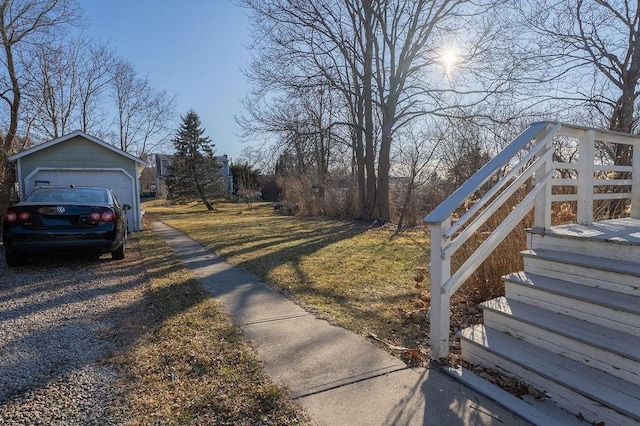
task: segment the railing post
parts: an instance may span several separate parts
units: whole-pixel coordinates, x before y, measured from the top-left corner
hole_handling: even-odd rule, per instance
[[[534,202],[534,218],[533,229],[538,231],[547,230],[551,227],[551,207],[552,185],[550,180],[544,189],[539,193]],[[553,160],[551,156],[550,158],[542,163],[534,173],[534,183],[541,182],[551,169]],[[553,141],[551,137],[548,142],[550,148],[553,144]],[[550,124],[547,128],[547,132],[549,132],[552,126]]]
[[[430,233],[431,256],[430,281],[430,306],[429,310],[430,328],[430,346],[431,350],[430,355],[432,360],[437,360],[447,357],[449,353],[450,303],[450,299],[451,295],[443,291],[443,285],[449,278],[451,273],[450,264],[450,258],[444,255],[443,249],[445,244],[443,237],[444,231],[450,227],[451,221],[450,217],[441,223],[429,225]]]
[[[631,203],[631,212],[630,216],[635,219],[640,219],[640,143],[633,144],[632,171],[632,180]]]
[[[593,221],[594,175],[595,147],[595,134],[594,130],[588,130],[579,138],[578,167],[577,192],[577,205],[576,220],[578,224],[587,225],[591,225]]]

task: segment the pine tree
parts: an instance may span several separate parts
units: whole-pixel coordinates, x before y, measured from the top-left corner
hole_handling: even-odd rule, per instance
[[[174,145],[175,151],[169,168],[170,174],[167,179],[168,196],[173,201],[182,202],[195,199],[201,200],[206,206],[208,210],[214,210],[211,200],[223,193],[223,186],[218,175],[219,168],[214,155],[214,146],[209,137],[203,136],[205,131],[201,126],[200,117],[191,109],[185,116],[181,116],[182,123],[172,141]]]

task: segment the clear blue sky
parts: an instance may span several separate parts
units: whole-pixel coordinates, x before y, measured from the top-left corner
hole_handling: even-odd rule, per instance
[[[227,154],[233,159],[237,159],[245,145],[238,141],[236,124],[233,116],[242,109],[241,100],[249,89],[241,70],[248,65],[250,54],[246,48],[250,41],[246,11],[227,0],[81,0],[87,21],[86,35],[107,43],[118,55],[134,64],[140,75],[148,77],[154,88],[177,95],[177,114],[184,114],[190,109],[194,109],[200,116],[207,134],[214,142],[217,155]],[[176,117],[176,127],[180,118]]]

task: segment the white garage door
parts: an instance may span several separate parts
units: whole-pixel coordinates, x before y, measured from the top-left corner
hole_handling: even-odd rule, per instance
[[[67,185],[90,186],[106,187],[112,189],[121,204],[128,204],[132,206],[132,210],[128,212],[128,229],[131,231],[134,227],[134,216],[137,209],[137,205],[134,201],[134,184],[131,177],[121,170],[57,170],[43,169],[39,170],[27,179],[25,192],[36,186],[53,185]]]

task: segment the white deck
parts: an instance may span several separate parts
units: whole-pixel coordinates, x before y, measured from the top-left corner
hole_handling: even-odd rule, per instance
[[[591,422],[613,425],[640,424],[640,359],[637,349],[640,339],[640,220],[628,218],[597,222],[590,226],[571,224],[553,227],[548,231],[530,233],[528,250],[523,251],[524,271],[504,275],[505,297],[483,303],[484,324],[459,332],[462,358],[473,364],[490,368],[518,378],[544,392],[552,403],[575,415],[580,414]]]
[[[545,232],[545,234],[554,235],[559,237],[580,238],[592,238],[590,239],[621,243],[636,244],[640,245],[640,219],[626,218],[614,219],[596,222],[591,225],[570,224],[552,227],[551,230]]]

